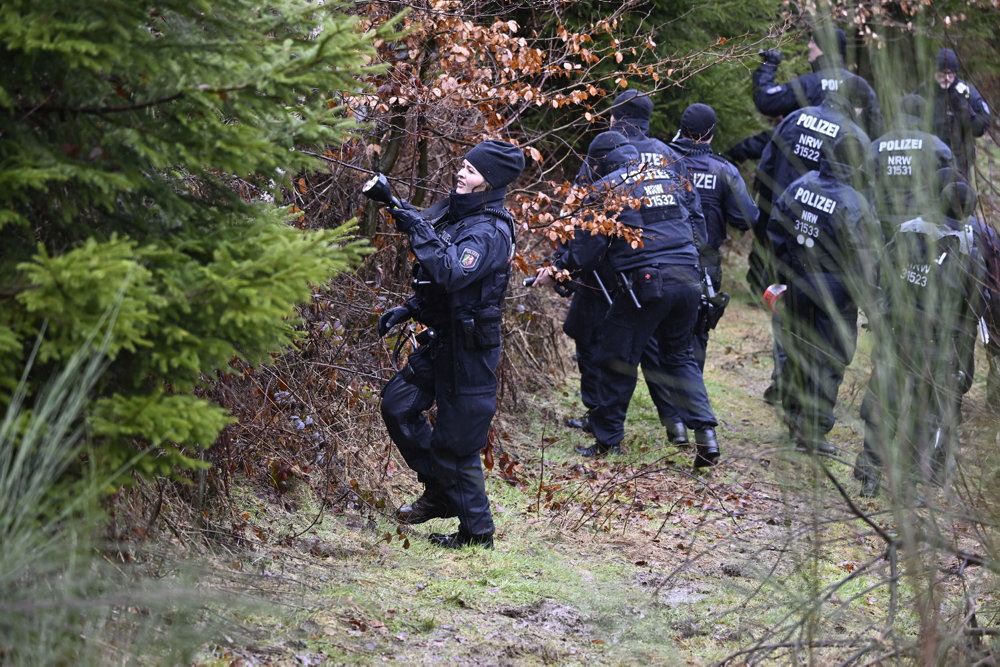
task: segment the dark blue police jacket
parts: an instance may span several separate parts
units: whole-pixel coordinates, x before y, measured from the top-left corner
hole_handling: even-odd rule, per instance
[[[767,229],[778,264],[778,269],[782,282],[792,284],[819,274],[824,274],[824,281],[837,285],[857,303],[864,303],[873,295],[877,254],[884,245],[881,230],[871,205],[863,194],[850,185],[854,169],[852,165],[833,162],[824,158],[819,171],[811,171],[792,182],[775,202]]]
[[[987,268],[981,251],[983,239],[972,220],[960,221],[932,209],[926,214],[903,223],[887,243],[881,266],[883,270],[880,285],[895,282],[898,289],[883,289],[883,304],[889,314],[901,316],[896,327],[913,340],[942,340],[952,337],[974,339],[978,319],[984,315],[989,296],[986,280]],[[894,307],[892,296],[901,292],[905,295],[898,307]]]
[[[415,294],[408,302],[416,320],[445,333],[453,322],[471,319],[481,322],[500,322],[514,250],[513,225],[504,208],[505,188],[483,192],[460,194],[452,191],[448,198],[428,208],[422,213],[423,220],[409,232],[411,248],[417,259],[414,275]]]
[[[883,119],[876,93],[863,78],[846,70],[841,59],[823,55],[812,62],[813,72],[798,77],[785,84],[776,84],[777,64],[763,63],[753,74],[753,99],[758,110],[765,115],[774,117],[785,116],[802,107],[820,105],[828,91],[840,92],[850,99],[853,107],[861,110],[859,114],[860,122],[870,136],[879,136],[883,131]]]
[[[686,179],[671,168],[640,164],[638,151],[630,144],[613,150],[605,160],[612,171],[595,182],[593,195],[589,205],[597,207],[609,191],[627,194],[644,202],[638,210],[626,207],[617,214],[617,222],[642,232],[642,244],[635,249],[623,236],[608,237],[579,229],[556,262],[556,268],[588,271],[596,268],[605,257],[616,272],[657,265],[682,265],[699,266],[696,233],[704,233],[704,219],[696,200],[696,195]]]
[[[748,230],[758,216],[757,207],[750,196],[739,170],[732,164],[712,151],[710,144],[680,136],[669,144],[683,156],[682,161],[694,186],[700,197],[701,208],[706,220],[707,246],[716,252],[704,257],[713,263],[718,261],[718,250],[727,237],[727,223],[742,231]]]
[[[764,206],[777,198],[790,183],[807,172],[819,169],[820,159],[823,147],[850,132],[860,139],[863,145],[870,145],[870,139],[831,98],[816,106],[806,107],[793,112],[780,123],[773,134],[771,140],[765,148],[758,166],[756,188],[760,196],[759,202]],[[871,160],[870,154],[864,159]]]
[[[899,126],[876,139],[872,144],[876,162],[875,178],[880,192],[878,203],[879,214],[885,226],[896,225],[919,215],[937,203],[936,186],[937,171],[951,163],[953,153],[941,139],[920,129],[921,119],[903,114]]]

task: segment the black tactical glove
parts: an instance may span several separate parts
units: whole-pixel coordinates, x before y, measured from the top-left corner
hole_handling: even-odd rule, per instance
[[[397,230],[406,234],[422,220],[419,210],[414,207],[408,202],[402,201],[400,207],[392,207],[390,211],[393,217]]]
[[[948,105],[951,110],[957,112],[967,112],[969,108],[969,100],[970,90],[967,84],[957,81],[947,90],[948,98]]]
[[[776,49],[770,49],[766,50],[760,50],[759,53],[764,63],[776,66],[781,63],[783,59],[783,55],[781,51]]]
[[[384,336],[394,326],[410,319],[412,314],[409,308],[405,305],[395,307],[388,310],[381,315],[378,320],[378,333],[380,337]]]

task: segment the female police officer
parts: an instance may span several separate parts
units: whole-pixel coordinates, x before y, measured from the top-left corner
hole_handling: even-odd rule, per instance
[[[406,203],[391,209],[397,228],[408,236],[417,263],[414,269],[414,295],[402,305],[385,312],[379,319],[379,334],[412,317],[432,329],[434,338],[410,356],[407,364],[383,389],[381,410],[388,431],[403,457],[425,485],[423,496],[396,512],[399,521],[413,525],[434,518],[459,517],[459,531],[450,535],[430,534],[432,542],[452,549],[473,544],[492,548],[494,527],[479,458],[496,408],[497,379],[494,372],[501,355],[501,317],[514,248],[513,219],[503,207],[506,186],[519,176],[525,164],[521,150],[506,141],[488,140],[476,145],[467,155],[457,176],[457,188],[444,200],[420,213]],[[437,417],[433,430],[423,412],[437,403]]]

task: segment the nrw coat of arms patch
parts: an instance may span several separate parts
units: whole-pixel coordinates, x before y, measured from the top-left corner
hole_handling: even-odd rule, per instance
[[[480,259],[480,253],[470,248],[464,248],[460,258],[460,263],[463,268],[468,269],[474,268]]]

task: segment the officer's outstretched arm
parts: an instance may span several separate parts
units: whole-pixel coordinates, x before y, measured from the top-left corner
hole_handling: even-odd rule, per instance
[[[785,84],[777,84],[773,82],[773,77],[769,85],[758,86],[755,80],[753,99],[756,107],[762,114],[775,117],[784,116],[804,106],[808,106],[809,102],[799,77]]]

